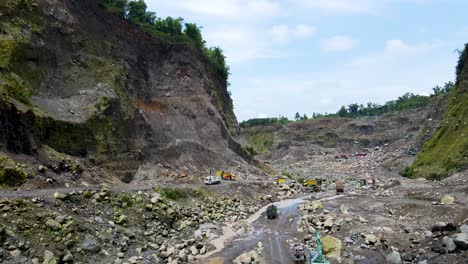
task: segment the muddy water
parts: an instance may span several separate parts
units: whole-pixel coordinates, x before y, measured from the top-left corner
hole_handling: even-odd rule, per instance
[[[265,207],[257,213],[250,217],[247,221],[252,223],[253,232],[235,238],[227,242],[222,250],[211,257],[219,257],[223,259],[225,263],[231,263],[237,257],[243,253],[255,249],[258,242],[262,242],[264,249],[263,255],[265,259],[266,263],[277,264],[284,264],[289,263],[290,259],[289,247],[287,240],[296,237],[300,237],[296,230],[296,224],[300,217],[298,210],[298,205],[304,201],[304,198],[297,198],[299,199],[288,200],[276,203],[275,204],[278,208],[278,215],[277,219],[267,219]]]
[[[256,249],[258,242],[262,242],[264,249],[262,254],[266,263],[273,264],[286,264],[291,263],[291,255],[289,251],[289,242],[300,242],[304,233],[297,233],[297,223],[301,216],[298,210],[299,205],[306,200],[312,199],[310,195],[298,198],[272,203],[278,207],[278,215],[277,219],[267,219],[266,214],[266,209],[269,205],[264,206],[257,212],[248,218],[247,221],[251,226],[251,232],[238,235],[234,232],[233,228],[226,226],[223,227],[223,235],[211,242],[217,249],[199,257],[197,263],[210,263],[210,260],[224,260],[224,263],[231,263],[237,257],[243,253]],[[326,201],[334,200],[344,196],[334,196],[330,193],[325,192],[323,193],[315,194],[313,200]]]

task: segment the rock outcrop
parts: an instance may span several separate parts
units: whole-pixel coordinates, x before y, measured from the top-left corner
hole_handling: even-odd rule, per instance
[[[76,1],[72,0],[7,0],[0,3],[1,36],[0,41],[0,142],[2,151],[33,156],[41,163],[47,163],[51,151],[81,161],[90,166],[97,165],[126,182],[134,180],[135,176],[140,180],[150,180],[166,170],[187,172],[201,175],[217,169],[236,167],[245,174],[254,168],[248,164],[252,162],[252,157],[233,138],[238,132],[238,124],[232,109],[232,101],[227,90],[227,82],[204,58],[199,50],[187,44],[173,44],[145,32],[139,27],[114,14],[106,12],[95,0]]]

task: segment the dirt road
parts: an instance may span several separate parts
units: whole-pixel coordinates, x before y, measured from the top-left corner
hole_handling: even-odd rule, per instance
[[[0,190],[0,197],[7,198],[18,198],[41,197],[50,196],[56,192],[63,193],[67,193],[78,192],[88,190],[98,190],[102,188],[106,188],[110,191],[117,192],[126,191],[124,192],[141,191],[146,191],[157,188],[223,188],[223,186],[231,185],[254,184],[273,184],[273,181],[222,181],[222,183],[218,185],[206,185],[201,183],[187,184],[176,184],[166,183],[147,185],[136,185],[126,184],[109,186],[100,184],[101,185],[93,185],[77,187],[73,187],[65,188],[67,187],[55,188],[42,189],[22,190],[21,189],[15,190]]]

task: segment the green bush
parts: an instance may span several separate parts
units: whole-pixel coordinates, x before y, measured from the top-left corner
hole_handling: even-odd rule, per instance
[[[173,200],[184,199],[192,197],[196,198],[199,197],[203,197],[204,195],[202,190],[201,189],[183,188],[185,189],[177,188],[159,188],[158,191],[160,193],[163,198]]]

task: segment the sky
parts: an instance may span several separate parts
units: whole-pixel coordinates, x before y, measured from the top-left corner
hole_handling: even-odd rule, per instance
[[[310,116],[314,113],[335,113],[344,104],[373,102],[382,104],[408,92],[419,94],[429,94],[434,86],[454,80],[458,51],[468,40],[468,20],[466,16],[468,1],[464,0],[146,0],[149,10],[156,12],[158,17],[181,17],[202,27],[202,32],[208,46],[219,46],[224,50],[231,72],[228,89],[232,94],[235,113],[239,121],[255,118],[285,116],[292,119],[296,112]]]

